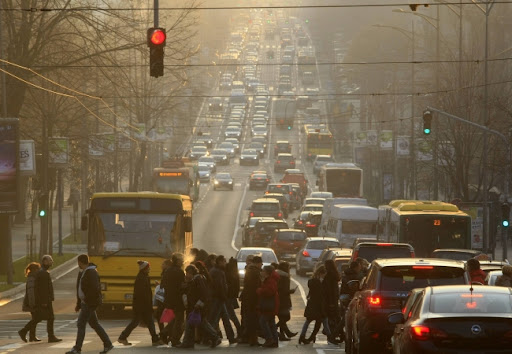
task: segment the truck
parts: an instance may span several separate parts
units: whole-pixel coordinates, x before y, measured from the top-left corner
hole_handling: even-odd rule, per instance
[[[200,183],[197,171],[197,164],[193,163],[188,158],[174,158],[162,162],[162,167],[154,168],[153,173],[153,190],[157,192],[175,194],[186,195],[190,197],[193,201],[198,199],[199,195],[199,187]]]
[[[297,109],[296,100],[291,98],[274,98],[272,105],[272,119],[276,122],[278,127],[281,128],[288,127],[290,130],[293,126],[294,120],[296,116]]]

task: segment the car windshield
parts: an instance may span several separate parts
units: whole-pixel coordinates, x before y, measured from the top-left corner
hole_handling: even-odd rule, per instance
[[[323,250],[328,248],[332,248],[336,247],[336,248],[340,247],[340,245],[338,241],[323,240],[312,240],[314,241],[309,241],[306,247],[305,246],[306,249],[319,250]]]
[[[266,175],[262,174],[255,174],[251,177],[254,179],[266,179],[267,177]]]
[[[289,161],[294,159],[293,156],[285,155],[278,155],[278,160]]]
[[[256,150],[244,150],[243,155],[252,156],[256,156],[257,154]]]
[[[198,162],[210,163],[214,163],[214,159],[211,157],[204,157],[204,156],[199,158]]]
[[[433,294],[431,298],[430,311],[436,313],[487,313],[512,314],[512,307],[511,296],[508,294],[497,294],[472,292],[474,293],[445,293]]]
[[[269,202],[270,203],[254,203],[252,206],[251,210],[256,211],[277,211],[280,209],[279,204],[277,201],[273,203]]]
[[[269,193],[279,193],[283,194],[288,193],[289,189],[290,186],[286,185],[269,185],[267,188],[267,189]]]
[[[246,258],[250,255],[259,256],[262,258],[263,263],[268,263],[277,262],[277,259],[274,253],[269,251],[263,250],[259,250],[255,249],[251,250],[245,250],[243,249],[238,252],[237,259],[238,262],[245,262]]]
[[[210,168],[208,166],[204,165],[198,165],[198,171],[210,171]]]
[[[217,179],[231,179],[231,177],[229,173],[218,173],[216,176]]]
[[[455,267],[420,265],[412,266],[396,266],[383,268],[381,272],[380,291],[409,291],[415,288],[421,288],[429,286],[444,285],[462,285],[466,283],[464,275],[465,271],[463,268]]]
[[[304,232],[284,231],[282,231],[278,233],[277,238],[278,240],[285,241],[301,241],[305,240],[306,236],[306,233]]]

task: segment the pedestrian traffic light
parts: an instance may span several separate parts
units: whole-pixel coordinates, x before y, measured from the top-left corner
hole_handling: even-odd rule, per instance
[[[508,227],[510,223],[509,224],[510,206],[508,203],[503,203],[501,207],[502,217],[502,221],[501,223],[503,227]]]
[[[155,77],[163,76],[164,66],[164,49],[166,42],[166,32],[164,28],[149,28],[147,31],[147,44],[150,49],[150,76]]]
[[[46,207],[47,205],[47,198],[45,198],[45,195],[40,195],[38,199],[38,204],[39,212],[38,214],[40,218],[46,217],[47,213]]]
[[[287,129],[290,130],[292,129],[292,125],[290,124],[288,124]]]
[[[429,135],[431,132],[431,128],[432,114],[429,110],[425,110],[423,113],[423,131],[425,135]]]

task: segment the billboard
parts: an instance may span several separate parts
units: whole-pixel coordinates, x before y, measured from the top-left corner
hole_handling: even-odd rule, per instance
[[[4,118],[0,120],[0,213],[18,213],[17,193],[19,176],[19,120],[15,118]]]
[[[36,173],[35,147],[34,140],[20,140],[19,149],[19,153],[20,163],[19,161],[20,174],[23,176],[34,176]]]
[[[49,164],[54,166],[58,166],[65,165],[69,162],[69,139],[64,137],[51,137],[48,142],[49,156]]]

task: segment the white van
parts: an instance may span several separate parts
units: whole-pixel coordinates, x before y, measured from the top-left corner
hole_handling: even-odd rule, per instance
[[[377,208],[362,205],[344,204],[337,204],[331,207],[330,212],[328,216],[322,215],[322,219],[319,231],[318,236],[323,237],[335,237],[343,247],[351,248],[356,238],[377,238],[377,232],[378,212]]]

